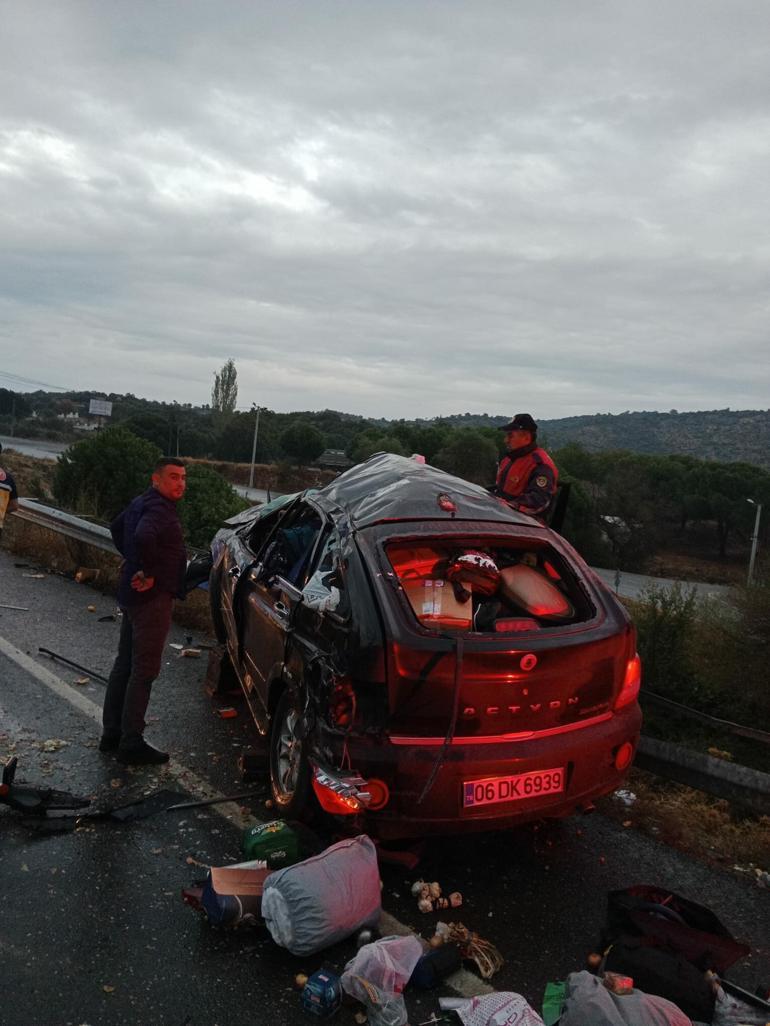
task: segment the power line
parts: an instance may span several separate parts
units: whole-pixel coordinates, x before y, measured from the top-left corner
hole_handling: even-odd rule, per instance
[[[65,391],[71,391],[73,390],[64,386],[56,385],[24,377],[4,371],[0,371],[0,379],[5,380],[12,384],[27,386],[32,385],[44,388]]]

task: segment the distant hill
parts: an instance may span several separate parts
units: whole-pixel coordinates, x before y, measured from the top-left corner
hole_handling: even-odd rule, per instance
[[[620,414],[600,414],[539,421],[539,436],[553,450],[570,443],[577,443],[590,451],[622,449],[649,454],[682,454],[722,461],[746,461],[770,470],[770,410],[738,411],[725,409],[699,412],[627,412]],[[486,415],[464,414],[441,419],[456,426],[495,427],[504,422],[503,418]]]
[[[587,415],[557,419],[539,419],[535,408],[530,411],[540,425],[540,440],[553,451],[574,442],[590,451],[625,450],[648,454],[680,454],[726,462],[747,462],[770,470],[770,410],[718,410],[680,413],[673,409],[667,413],[650,411]],[[58,420],[65,408],[86,411],[89,398],[106,398],[113,402],[113,423],[150,413],[163,420],[158,441],[161,447],[178,426],[188,442],[195,432],[212,431],[210,407],[147,400],[136,396],[87,392],[51,393],[40,390],[20,396],[38,419],[24,421],[21,432],[35,426],[34,437],[59,437],[54,429],[67,430],[65,422]],[[497,428],[507,420],[506,414],[465,413],[431,419],[397,420],[370,418],[327,409],[281,413],[265,410],[260,425],[260,437],[274,450],[277,436],[297,418],[305,419],[325,433],[328,448],[348,449],[360,432],[375,427],[387,433],[406,423],[424,426],[435,424],[456,427]],[[0,431],[11,432],[8,400],[14,393],[0,388]],[[187,455],[204,455],[216,445],[206,436],[200,441],[200,452],[189,450]],[[247,429],[241,458],[246,459],[251,452],[252,428]],[[60,437],[69,439],[76,437],[71,429]],[[517,408],[527,408],[523,401]]]

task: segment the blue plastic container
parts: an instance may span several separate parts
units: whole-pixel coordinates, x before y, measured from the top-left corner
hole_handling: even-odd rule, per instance
[[[319,970],[310,976],[302,992],[302,1001],[304,1010],[320,1017],[330,1016],[338,1010],[341,1002],[341,988],[339,976],[327,970]]]

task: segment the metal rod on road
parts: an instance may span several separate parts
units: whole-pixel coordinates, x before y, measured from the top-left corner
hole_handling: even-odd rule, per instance
[[[80,671],[86,674],[90,677],[106,685],[108,682],[106,678],[95,672],[44,647],[39,647],[38,651],[43,654],[47,655],[54,660],[62,663]]]
[[[259,796],[260,792],[250,791],[227,796],[223,796],[207,799],[178,803],[168,806],[166,811],[189,809],[232,801],[255,797]]]

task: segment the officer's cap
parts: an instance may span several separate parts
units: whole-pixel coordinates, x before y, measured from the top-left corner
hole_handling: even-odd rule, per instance
[[[513,419],[508,423],[501,426],[501,430],[508,432],[515,430],[523,430],[535,434],[537,430],[537,424],[529,413],[520,413],[515,415]]]

